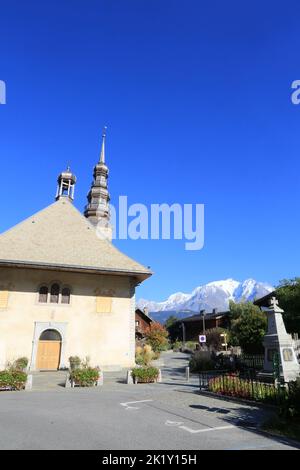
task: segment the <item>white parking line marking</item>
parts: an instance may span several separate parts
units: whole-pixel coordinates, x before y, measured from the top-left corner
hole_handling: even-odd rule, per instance
[[[229,426],[222,426],[211,428],[199,429],[197,430],[189,428],[186,426],[179,426],[179,428],[184,430],[193,434],[198,433],[214,431],[229,429],[231,429],[235,427],[231,425],[227,425]]]
[[[173,426],[193,434],[198,433],[214,431],[220,430],[231,429],[235,427],[236,426],[230,425],[222,426],[210,428],[194,429],[188,427],[183,425],[183,423],[181,422],[169,421],[169,420],[165,422],[166,427],[167,426]]]
[[[149,402],[151,402],[154,400],[148,399],[147,400],[143,400],[135,401],[120,403],[120,405],[125,407],[125,409],[139,409],[139,407],[131,406],[129,405],[133,404]]]
[[[165,424],[165,425],[170,426],[179,426],[183,424],[183,422],[169,421],[168,419]]]

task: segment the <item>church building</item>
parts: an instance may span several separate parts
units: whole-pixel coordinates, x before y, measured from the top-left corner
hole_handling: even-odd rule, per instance
[[[150,270],[119,251],[112,243],[109,207],[109,195],[107,186],[108,168],[105,162],[105,135],[104,131],[99,162],[95,165],[93,182],[88,195],[88,202],[83,215],[73,205],[76,178],[69,168],[59,175],[56,199],[54,203],[0,235],[0,370],[19,357],[28,357],[30,370],[53,370],[68,367],[69,356],[89,357],[92,366],[99,366],[104,370],[133,366],[135,361],[135,287],[152,275]]]

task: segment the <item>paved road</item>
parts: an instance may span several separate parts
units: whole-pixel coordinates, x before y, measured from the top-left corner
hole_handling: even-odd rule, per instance
[[[148,450],[171,449],[187,450],[200,449],[294,449],[288,440],[266,437],[258,432],[256,427],[266,414],[261,409],[201,396],[197,392],[197,383],[194,378],[187,385],[183,374],[187,359],[185,355],[178,353],[166,353],[164,357],[164,380],[163,384],[139,385],[125,385],[122,374],[107,374],[104,387],[88,389],[64,389],[61,385],[47,391],[15,392],[0,392],[0,449],[144,449]]]

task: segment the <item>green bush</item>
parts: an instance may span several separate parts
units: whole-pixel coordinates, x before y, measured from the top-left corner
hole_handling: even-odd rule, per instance
[[[146,329],[145,335],[147,343],[147,344],[151,346],[153,351],[155,352],[159,352],[167,350],[169,346],[168,335],[169,337],[168,331],[162,325],[157,322],[152,322],[151,326]]]
[[[90,387],[96,385],[98,379],[99,379],[100,375],[100,371],[95,368],[87,367],[85,368],[81,368],[73,370],[70,375],[70,379],[77,385],[81,386],[82,387]]]
[[[149,366],[151,362],[155,357],[155,354],[151,346],[146,344],[144,347],[138,346],[136,349],[136,364],[139,365]]]
[[[172,344],[172,348],[174,352],[179,352],[179,351],[182,346],[182,342],[180,341],[176,341]]]
[[[279,415],[286,419],[293,419],[300,420],[300,379],[289,383],[288,392],[285,396],[285,400],[282,401],[279,412]]]
[[[8,388],[12,390],[21,390],[25,388],[25,386],[27,378],[27,374],[21,371],[17,370],[3,370],[5,371],[0,371],[0,388]]]
[[[216,367],[215,366],[214,362],[206,352],[203,353],[202,351],[196,351],[192,356],[189,362],[189,365],[191,372],[196,372],[212,370]]]
[[[137,354],[135,357],[135,362],[136,364],[141,366],[144,365],[145,365],[144,356],[140,354]]]
[[[27,368],[28,362],[28,358],[24,357],[21,357],[14,361],[12,368],[19,371],[23,371]]]
[[[226,341],[228,346],[230,343],[230,337],[229,330],[219,327],[214,327],[216,328],[207,329],[205,335],[206,333],[206,346],[212,350],[217,351],[221,351],[225,348],[221,345],[225,343],[224,337],[220,335],[226,333]]]
[[[156,381],[158,377],[159,373],[159,369],[154,367],[142,367],[140,368],[134,368],[132,371],[132,375],[133,379],[137,382],[144,383],[150,383]]]
[[[190,351],[195,351],[196,349],[196,345],[197,347],[198,343],[194,341],[187,341],[185,344],[185,349],[192,350]]]

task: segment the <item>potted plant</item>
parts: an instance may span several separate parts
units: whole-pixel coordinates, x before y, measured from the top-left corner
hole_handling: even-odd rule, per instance
[[[70,357],[69,358],[70,368],[71,372],[79,368],[80,368],[81,363],[81,359],[77,356],[72,356]]]
[[[159,374],[159,369],[155,367],[138,367],[133,369],[132,370],[132,377],[135,383],[152,383],[157,381]]]
[[[77,368],[71,372],[70,377],[71,382],[75,385],[82,387],[89,387],[97,385],[98,380],[100,376],[100,372],[98,368],[86,367],[82,368]]]

